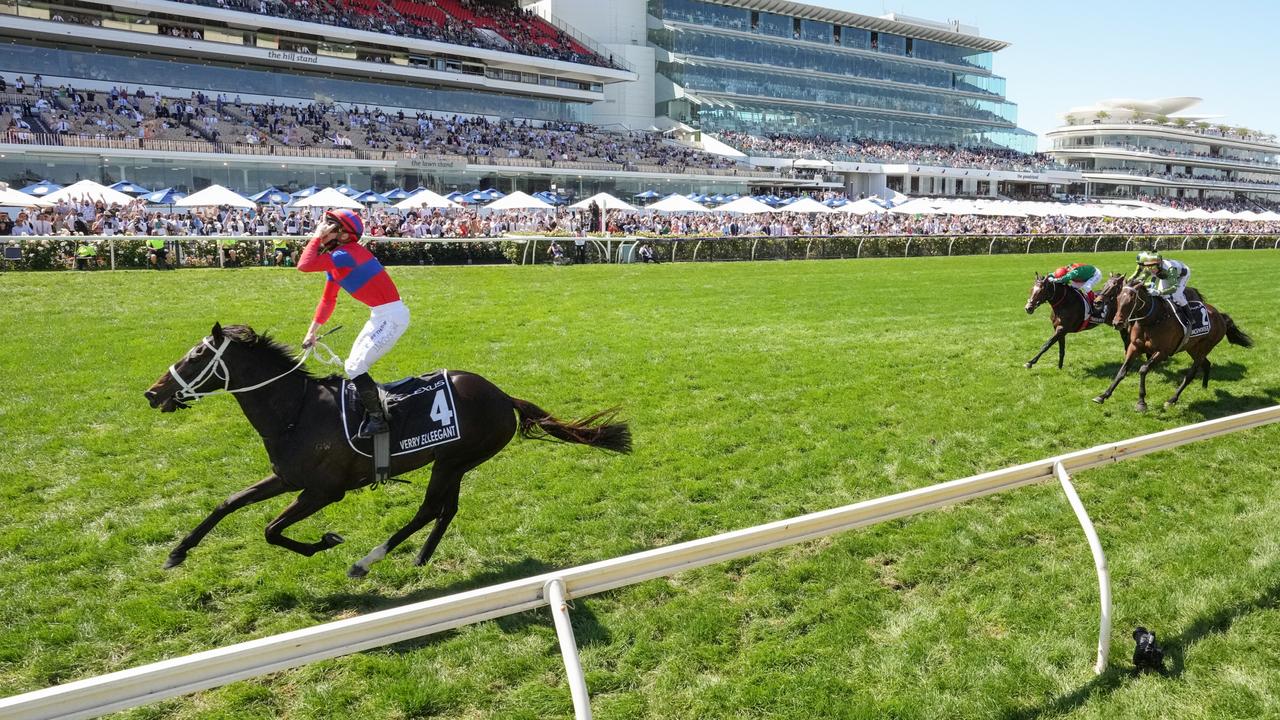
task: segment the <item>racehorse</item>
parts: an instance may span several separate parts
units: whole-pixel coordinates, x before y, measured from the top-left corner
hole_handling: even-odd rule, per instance
[[[1057,343],[1059,347],[1058,369],[1062,369],[1065,356],[1065,344],[1067,334],[1085,331],[1101,325],[1110,323],[1114,315],[1114,302],[1124,279],[1123,275],[1113,273],[1097,296],[1104,310],[1101,321],[1093,317],[1087,299],[1081,291],[1067,284],[1051,282],[1050,276],[1035,273],[1036,280],[1024,309],[1031,315],[1039,305],[1048,302],[1051,308],[1051,320],[1055,331],[1033,358],[1025,363],[1024,367],[1030,369],[1050,347]],[[1122,346],[1127,347],[1127,337],[1121,329]]]
[[[1206,334],[1184,340],[1185,331],[1169,301],[1153,297],[1145,284],[1137,280],[1125,283],[1116,300],[1116,313],[1113,323],[1117,328],[1128,329],[1128,344],[1123,362],[1110,386],[1093,401],[1100,404],[1105,402],[1125,376],[1129,365],[1137,356],[1146,354],[1147,360],[1140,368],[1140,384],[1137,411],[1146,411],[1146,376],[1151,367],[1183,351],[1192,356],[1192,364],[1173,396],[1165,404],[1165,408],[1177,403],[1183,390],[1194,380],[1198,372],[1203,372],[1203,387],[1207,388],[1212,367],[1207,355],[1225,336],[1231,344],[1249,348],[1253,346],[1251,338],[1237,327],[1230,316],[1204,302],[1204,307],[1209,317],[1210,329]]]
[[[246,327],[213,325],[212,332],[165,372],[144,394],[151,406],[167,413],[186,408],[191,400],[223,390],[233,393],[247,418],[263,439],[273,472],[262,480],[228,497],[171,551],[164,567],[173,568],[227,515],[243,507],[289,492],[300,492],[295,500],[266,526],[266,542],[309,556],[343,543],[342,536],[326,531],[318,542],[306,543],[284,536],[284,530],[374,480],[370,459],[350,448],[340,413],[343,379],[339,376],[319,377],[305,370],[290,348]],[[424,501],[410,521],[348,570],[349,577],[364,577],[369,567],[434,519],[435,525],[415,561],[419,567],[428,561],[457,511],[462,475],[499,453],[518,431],[523,438],[551,438],[622,453],[632,450],[628,424],[614,421],[616,410],[607,410],[576,421],[560,421],[528,401],[511,397],[483,377],[467,372],[449,372],[460,433],[458,439],[417,453],[392,455],[390,470],[393,476],[434,463]]]

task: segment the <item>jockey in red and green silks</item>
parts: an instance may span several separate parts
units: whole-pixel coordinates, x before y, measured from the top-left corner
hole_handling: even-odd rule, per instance
[[[1062,284],[1066,283],[1081,291],[1092,304],[1094,297],[1092,287],[1103,278],[1101,271],[1094,266],[1080,263],[1075,263],[1057,269],[1048,277],[1051,282]]]

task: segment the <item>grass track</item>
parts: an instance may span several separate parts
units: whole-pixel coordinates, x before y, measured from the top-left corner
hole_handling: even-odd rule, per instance
[[[415,321],[378,370],[387,379],[443,366],[472,370],[564,417],[622,404],[634,428],[637,453],[628,458],[544,443],[516,443],[465,479],[460,512],[427,569],[410,565],[421,534],[355,584],[344,569],[408,518],[420,500],[420,487],[357,493],[293,529],[298,538],[340,531],[348,544],[308,559],[265,545],[261,529],[286,501],[270,502],[232,514],[175,572],[159,570],[168,549],[225,496],[265,475],[265,452],[232,400],[212,397],[184,414],[149,411],[140,393],[219,319],[300,339],[319,291],[318,279],[283,270],[0,274],[0,504],[0,696],[378,609],[809,512],[1280,401],[1280,253],[1184,252],[1196,285],[1256,339],[1255,350],[1219,346],[1213,384],[1186,390],[1181,408],[1135,415],[1136,375],[1102,408],[1090,402],[1115,372],[1119,342],[1108,329],[1070,337],[1063,372],[1046,357],[1032,372],[1021,367],[1050,333],[1046,317],[1021,312],[1032,276],[1070,259],[1056,255],[627,267],[393,268]],[[1081,474],[1076,483],[1108,551],[1116,597],[1113,669],[1098,679],[1091,672],[1098,602],[1090,555],[1060,490],[1046,485],[577,601],[574,620],[597,718],[1248,718],[1280,716],[1279,429],[1269,427]],[[529,613],[123,713],[129,718],[543,718],[572,716],[554,631],[547,613]],[[1136,624],[1151,626],[1170,650],[1170,676],[1133,678],[1125,670]],[[344,297],[334,320],[346,326],[333,345],[344,352],[364,318],[361,306]],[[1174,376],[1151,374],[1153,408],[1172,392]],[[1129,270],[1131,254],[1091,256],[1105,270]]]

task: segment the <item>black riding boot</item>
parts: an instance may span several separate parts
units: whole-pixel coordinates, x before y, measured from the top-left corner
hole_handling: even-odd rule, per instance
[[[389,425],[385,409],[384,409],[377,384],[367,372],[350,379],[355,387],[368,416],[366,420],[361,426],[356,437],[361,438],[370,438],[377,434],[389,432]]]

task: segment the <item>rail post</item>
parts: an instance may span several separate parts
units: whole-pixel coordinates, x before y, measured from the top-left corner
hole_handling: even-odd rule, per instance
[[[1111,616],[1111,592],[1108,565],[1101,545],[1093,525],[1079,497],[1063,464],[1060,460],[1054,464],[1054,471],[1058,478],[1065,494],[1084,532],[1092,554],[1099,582],[1100,598],[1100,625],[1097,658],[1094,669],[1096,674],[1101,674],[1106,667],[1110,644]]]
[[[564,581],[560,578],[553,578],[544,584],[544,595],[552,613],[567,673],[576,720],[591,720],[592,716],[588,691],[578,652],[569,614],[569,607],[565,592]]]

